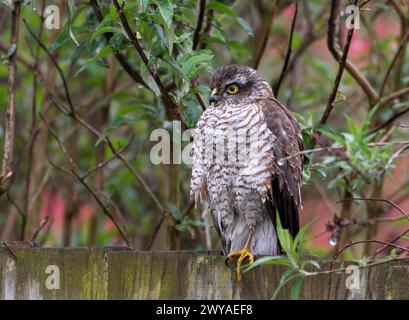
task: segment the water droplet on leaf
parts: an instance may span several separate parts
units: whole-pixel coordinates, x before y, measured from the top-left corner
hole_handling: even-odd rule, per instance
[[[331,237],[329,240],[329,244],[330,246],[335,247],[337,243],[337,238],[335,237]]]

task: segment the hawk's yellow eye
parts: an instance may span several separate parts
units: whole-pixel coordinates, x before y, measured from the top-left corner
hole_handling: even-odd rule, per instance
[[[226,92],[230,94],[234,94],[238,92],[239,88],[237,85],[229,85],[226,90]]]

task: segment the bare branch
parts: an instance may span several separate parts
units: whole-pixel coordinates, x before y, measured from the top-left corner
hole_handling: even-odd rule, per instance
[[[0,180],[0,195],[7,191],[9,188],[11,183],[11,179],[13,175],[12,168],[14,143],[15,127],[15,101],[16,79],[17,66],[16,63],[19,33],[19,22],[21,1],[16,1],[13,6],[11,20],[11,35],[10,48],[13,52],[9,58],[8,73],[8,102],[6,112],[6,118],[4,142],[2,165]]]
[[[342,78],[343,72],[345,68],[348,54],[354,30],[354,28],[350,28],[348,32],[346,44],[345,44],[342,55],[339,62],[339,67],[332,92],[329,99],[325,110],[320,120],[320,124],[325,124],[327,121],[333,109],[335,100],[337,95],[340,82]],[[339,1],[335,0],[332,3],[331,12],[329,20],[328,36],[327,41],[330,51],[336,51],[334,43],[335,43],[336,33],[339,28],[339,16],[337,16],[339,13]],[[355,5],[358,3],[355,1]]]
[[[117,155],[117,157],[128,169],[156,204],[160,211],[165,211],[164,207],[152,191],[144,180],[142,176],[134,169],[131,163],[116,150],[108,136],[105,136],[102,141],[105,143],[107,143],[112,152]],[[63,105],[61,105],[53,93],[47,86],[46,82],[44,82],[46,91],[50,99],[59,110],[65,115],[71,118],[89,131],[99,139],[101,137],[101,133],[78,115],[74,117],[68,112]]]
[[[352,198],[342,199],[338,201],[337,202],[337,203],[341,203],[341,202],[357,200],[366,201],[385,202],[389,204],[395,208],[405,217],[409,220],[409,215],[404,212],[401,208],[392,201],[387,199],[375,198],[364,198],[354,197]]]
[[[213,19],[214,15],[214,11],[213,9],[209,9],[207,12],[206,19],[206,24],[203,31],[203,35],[208,38],[211,32]],[[200,49],[204,49],[206,47],[206,43],[204,42],[203,41],[200,45]]]
[[[406,46],[408,41],[409,41],[409,30],[405,35],[401,41],[397,50],[388,68],[380,88],[379,97],[382,98],[387,82],[392,71],[399,57]]]
[[[142,78],[137,70],[131,65],[126,57],[122,54],[118,52],[114,52],[113,54],[125,72],[127,72],[130,77],[137,83],[141,83],[144,87],[148,87]],[[102,12],[97,0],[91,0],[91,4],[98,20],[100,23],[104,18]],[[109,42],[110,38],[113,36],[112,33],[104,33],[107,42]]]
[[[409,232],[409,229],[407,229],[405,230],[391,241],[390,243],[394,243],[399,240],[405,235]],[[384,246],[377,251],[375,251],[377,252],[373,255],[376,256],[383,251],[389,247],[390,246],[386,245]]]
[[[68,152],[62,143],[58,136],[51,127],[44,115],[40,113],[41,118],[47,127],[49,131],[55,139],[60,149],[64,154],[70,166],[70,171],[73,176],[87,189],[97,202],[104,212],[110,219],[114,224],[128,247],[131,247],[131,244],[128,238],[126,229],[122,229],[122,227],[116,218],[121,214],[117,211],[115,215],[111,211],[108,205],[106,200],[99,195],[91,188],[79,174],[78,168],[73,159]]]
[[[67,101],[70,108],[70,111],[74,117],[75,115],[75,110],[73,102],[69,92],[68,85],[64,74],[63,71],[59,65],[55,58],[47,48],[41,41],[34,33],[30,28],[27,23],[25,19],[23,19],[23,22],[26,28],[30,34],[35,40],[38,44],[45,52],[50,59],[53,64],[56,68],[58,72],[63,83],[64,90]]]
[[[409,87],[406,87],[391,94],[381,99],[379,102],[380,107],[396,99],[398,99],[406,95],[409,95]]]
[[[200,38],[200,33],[202,29],[204,17],[204,15],[206,7],[206,0],[200,0],[199,7],[199,13],[197,18],[197,22],[193,38],[193,44],[192,49],[195,50],[196,50],[199,44]]]
[[[264,28],[262,38],[260,42],[260,46],[256,48],[254,58],[252,64],[253,68],[256,69],[258,68],[267,45],[268,41],[270,35],[274,20],[276,11],[278,6],[279,0],[275,0],[271,14],[267,17],[267,21],[263,21]]]
[[[292,51],[293,37],[295,27],[298,11],[298,4],[296,0],[294,4],[295,8],[295,9],[292,21],[287,50],[285,57],[283,66],[281,71],[280,76],[275,86],[273,91],[275,96],[278,97],[279,90],[282,82],[285,76],[290,59]]]
[[[397,245],[393,243],[380,240],[360,240],[362,241],[357,241],[346,245],[335,255],[334,260],[336,260],[340,255],[340,254],[348,248],[354,246],[358,244],[369,243],[374,243],[383,244],[387,247],[393,247],[401,250],[407,252],[409,252],[409,248],[407,248]]]
[[[136,50],[159,89],[161,93],[161,97],[167,113],[170,118],[175,116],[185,124],[183,115],[176,104],[175,104],[159,77],[151,67],[150,68],[148,57],[147,57],[136,36],[136,34],[131,28],[128,22],[122,7],[119,4],[117,0],[111,0],[119,16],[122,25],[129,39]]]
[[[385,120],[385,121],[369,131],[369,134],[376,132],[393,124],[394,121],[406,114],[409,110],[409,108],[403,108],[403,109],[396,111],[389,119]]]
[[[342,57],[342,53],[340,49],[339,45],[336,40],[337,39],[336,35],[339,28],[339,22],[340,0],[332,0],[331,15],[329,22],[328,29],[328,47],[331,53],[336,60],[340,61]],[[365,77],[359,70],[350,60],[346,59],[345,64],[345,68],[361,87],[367,96],[369,100],[370,105],[372,106],[376,104],[378,100],[378,96],[375,90],[369,82]]]
[[[48,216],[46,216],[42,221],[40,225],[36,231],[34,233],[31,239],[32,242],[34,242],[37,237],[39,233],[45,226],[50,220],[50,217]]]
[[[88,171],[83,175],[80,177],[83,179],[87,178],[88,176],[97,170],[103,167],[114,159],[118,158],[119,154],[121,154],[124,150],[128,148],[128,147],[132,142],[135,136],[136,135],[132,135],[132,136],[128,143],[119,149],[109,158],[98,164],[93,168]]]

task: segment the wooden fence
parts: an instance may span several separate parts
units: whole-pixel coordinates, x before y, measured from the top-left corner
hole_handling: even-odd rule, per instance
[[[271,299],[285,268],[273,265],[264,265],[244,274],[242,281],[237,282],[234,271],[226,267],[223,256],[214,252],[194,252],[190,251],[172,252],[145,252],[111,248],[29,248],[14,249],[15,255],[5,248],[0,248],[0,299]],[[300,299],[409,299],[409,264],[405,262],[394,262],[359,270],[359,288],[347,289],[346,282],[350,274],[337,274],[308,277],[304,282],[300,295]],[[286,299],[290,297],[291,285],[283,288],[278,294],[277,299]],[[329,262],[320,262],[323,269],[329,269]],[[333,268],[340,267],[338,262],[333,264]]]

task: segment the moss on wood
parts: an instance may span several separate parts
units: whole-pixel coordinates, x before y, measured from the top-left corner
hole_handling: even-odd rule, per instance
[[[0,299],[180,299],[270,299],[285,269],[281,266],[265,265],[244,274],[240,284],[235,280],[235,271],[227,267],[222,256],[216,252],[144,252],[113,248],[27,248],[15,249],[17,258],[4,248],[0,248]],[[301,294],[301,299],[409,299],[409,265],[405,262],[393,262],[366,269],[361,271],[361,288],[357,290],[348,290],[345,285],[347,274],[336,274],[310,277],[305,280]],[[46,273],[46,268],[51,265],[57,266],[60,272],[60,289],[47,289],[46,280],[51,275]],[[277,298],[289,299],[291,285],[282,288]],[[320,262],[324,270],[331,267],[329,262]],[[333,268],[340,267],[340,262],[332,264]]]

